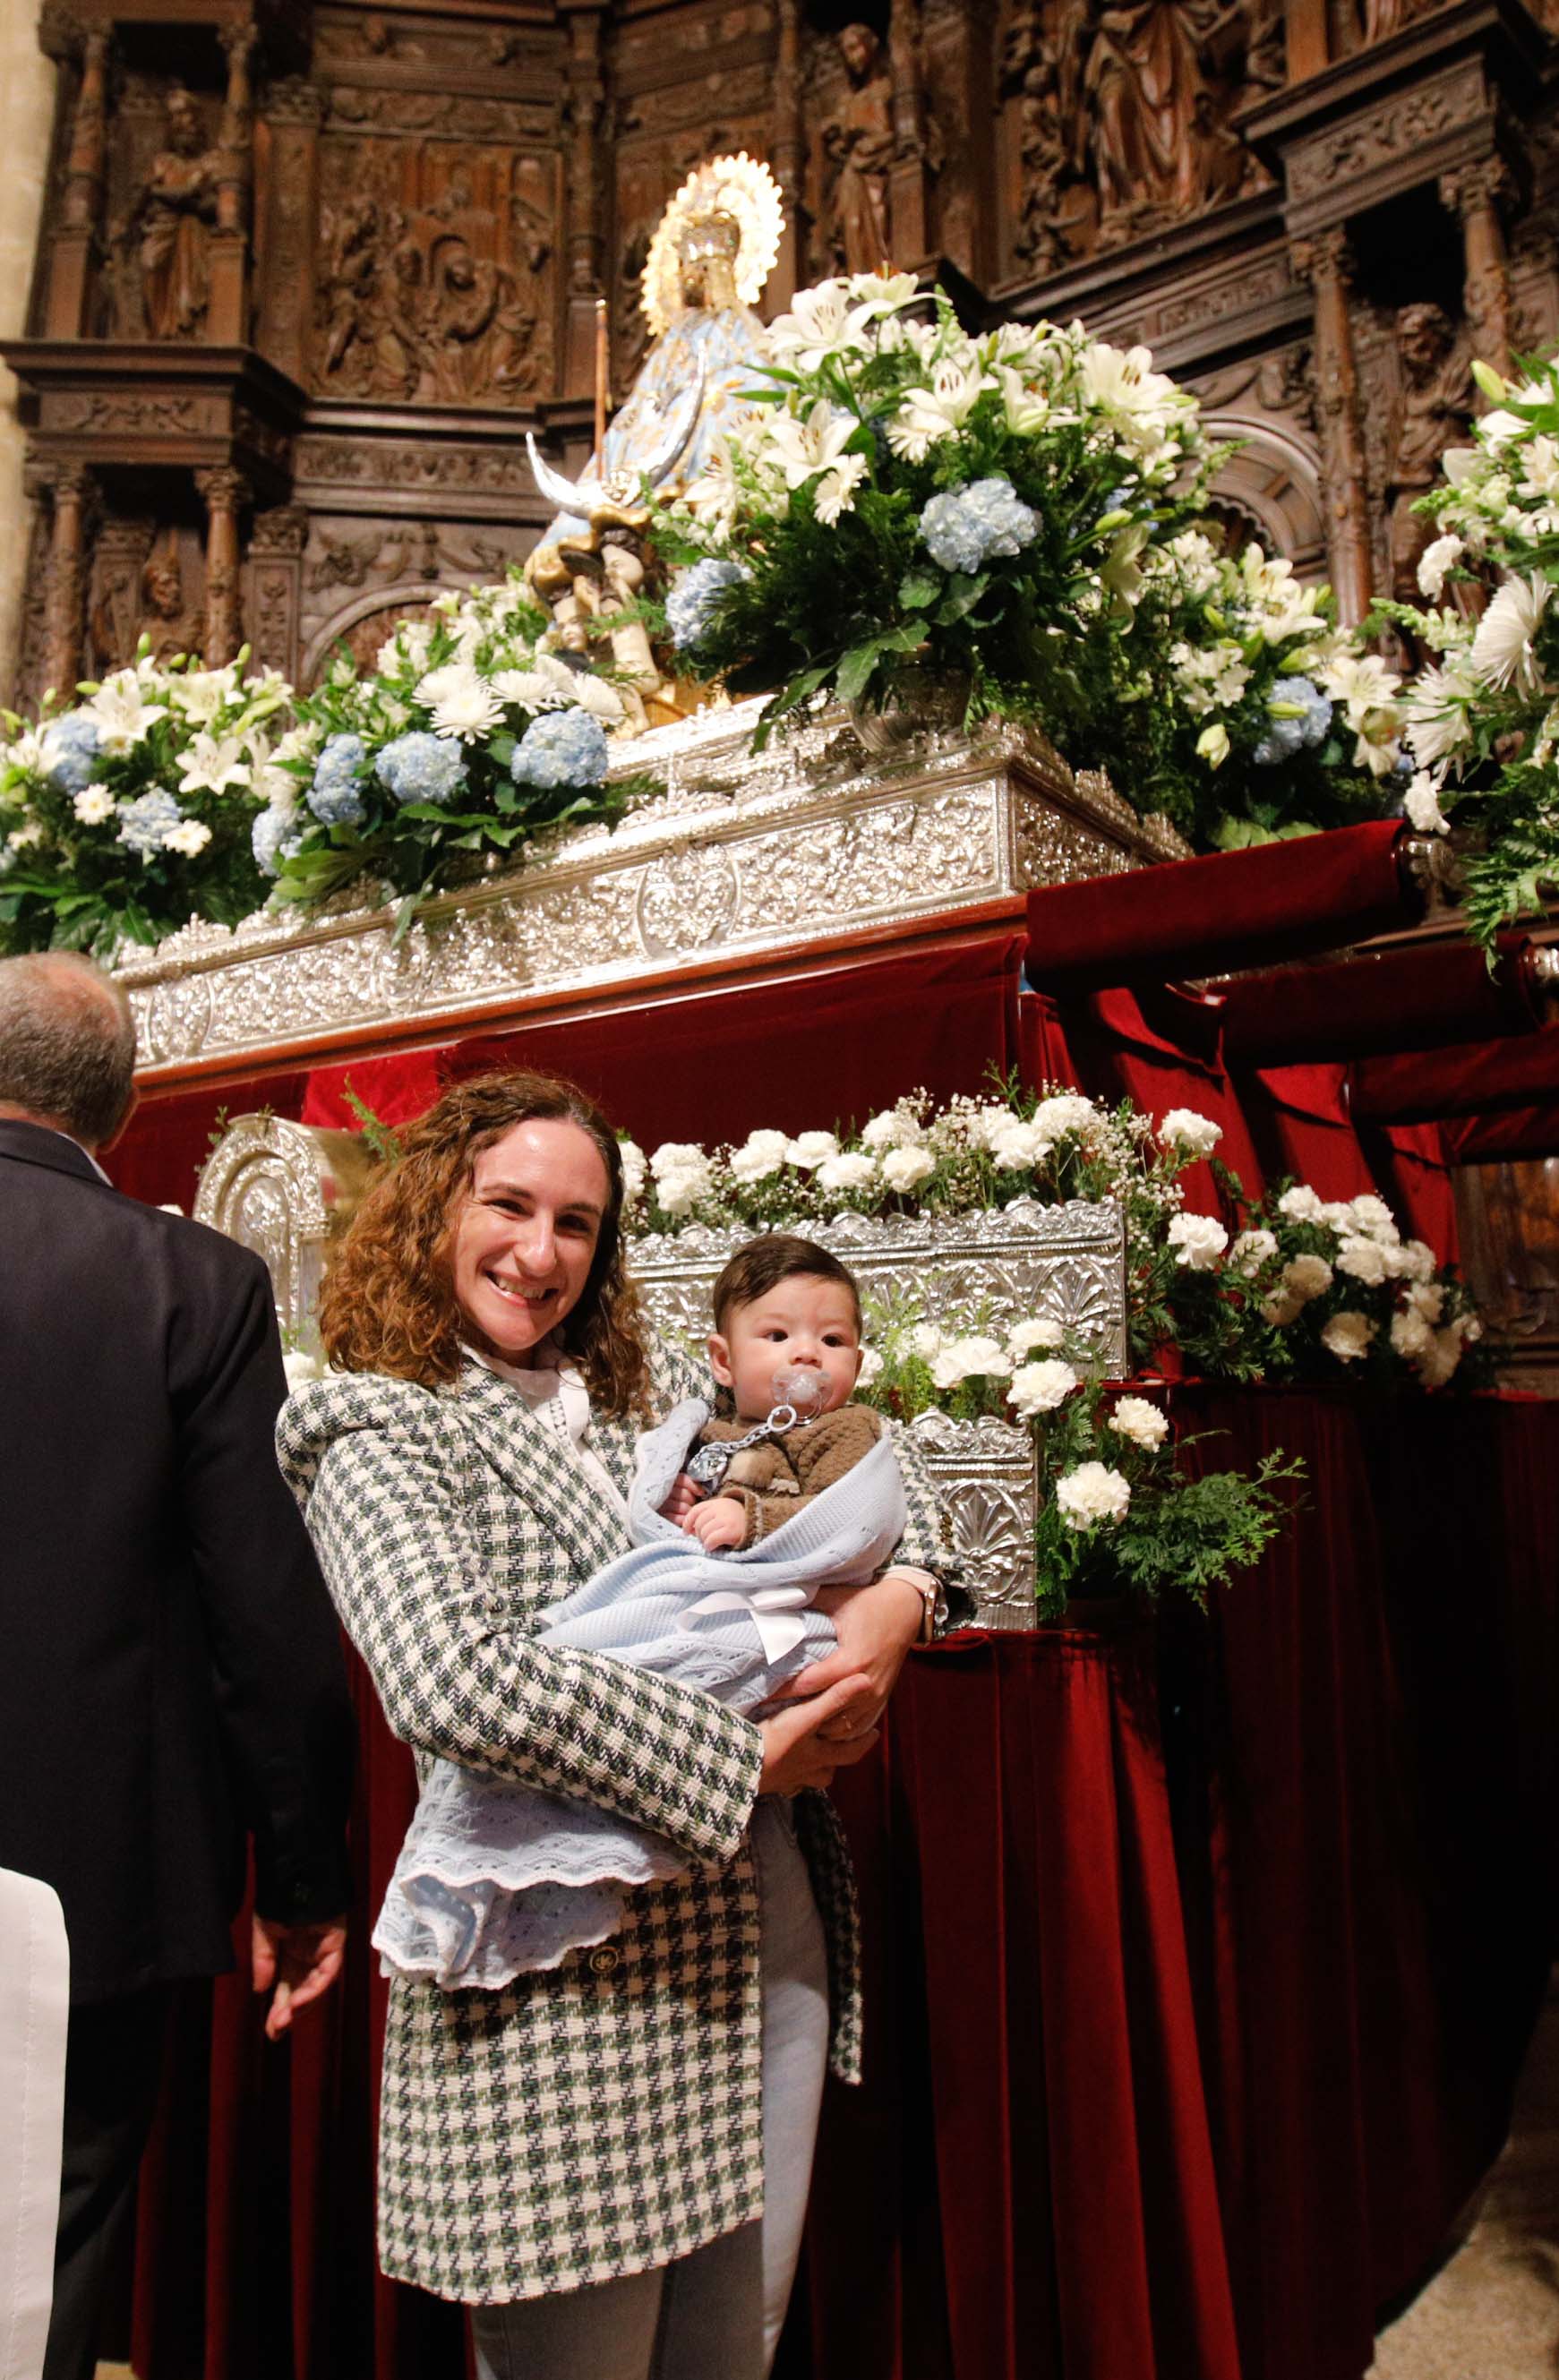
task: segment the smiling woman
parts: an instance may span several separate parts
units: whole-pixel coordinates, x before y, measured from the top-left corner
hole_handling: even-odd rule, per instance
[[[934,1493],[909,1448],[899,1447],[903,1499],[834,1623],[838,1647],[809,1671],[810,1694],[750,1719],[690,1683],[554,1628],[557,1609],[625,1554],[643,1426],[713,1387],[686,1358],[647,1339],[622,1256],[622,1155],[607,1121],[571,1084],[521,1073],[458,1085],[401,1135],[401,1150],[347,1226],[320,1305],[321,1337],[335,1369],[288,1402],[278,1443],[343,1621],[371,1671],[392,1729],[415,1749],[424,1800],[451,1768],[529,1792],[543,1808],[548,1882],[566,1882],[569,1808],[653,1837],[660,1863],[615,1908],[609,1929],[489,1988],[397,1971],[391,1986],[380,2139],[380,2256],[386,2274],[472,2306],[478,2380],[523,2368],[559,2380],[647,2380],[659,2338],[663,2369],[761,2380],[773,2357],[798,2252],[825,2060],[846,2081],[859,2077],[858,1920],[843,1834],[820,1786],[863,1754],[928,1606],[923,1578],[944,1570]],[[859,1318],[850,1301],[839,1312],[775,1314],[763,1364],[787,1352],[826,1365],[842,1325],[853,1380]]]

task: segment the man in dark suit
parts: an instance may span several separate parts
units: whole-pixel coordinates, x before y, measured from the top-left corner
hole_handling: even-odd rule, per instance
[[[46,1880],[61,1896],[70,1946],[71,1999],[55,2299],[43,2380],[91,2380],[102,2289],[153,2109],[170,1985],[233,1967],[229,1924],[244,1892],[246,1835],[254,1851],[253,1968],[273,2039],[339,1972],[348,1887],[344,1835],[354,1735],[336,1627],[301,1521],[277,1470],[271,1434],[286,1389],[269,1280],[260,1259],[217,1232],[116,1194],[97,1162],[132,1105],[133,1027],[121,992],[84,959],[49,953],[0,962],[0,1864]]]

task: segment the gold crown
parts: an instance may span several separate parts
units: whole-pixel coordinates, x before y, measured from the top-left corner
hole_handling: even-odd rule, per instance
[[[761,294],[777,257],[785,213],[778,186],[766,165],[742,152],[708,161],[690,174],[664,211],[652,237],[643,274],[641,305],[652,332],[659,336],[682,307],[679,267],[684,261],[712,254],[727,254],[734,258],[737,301],[751,306]]]

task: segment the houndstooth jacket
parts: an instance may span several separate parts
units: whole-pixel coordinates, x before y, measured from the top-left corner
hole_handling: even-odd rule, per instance
[[[418,1752],[591,1802],[664,1834],[688,1857],[684,1878],[634,1892],[621,1934],[497,1992],[449,1991],[396,1977],[392,1985],[382,2090],[378,2240],[384,2273],[451,2300],[495,2303],[603,2281],[670,2262],[761,2213],[762,2197],[759,1897],[748,1835],[763,1755],[757,1728],[704,1695],[597,1653],[539,1646],[530,1633],[540,1613],[625,1548],[626,1532],[550,1427],[496,1375],[470,1360],[455,1384],[436,1390],[378,1375],[336,1376],[306,1387],[283,1409],[277,1446],[345,1625],[371,1673],[391,1727]],[[859,1935],[853,1878],[836,1816],[823,1794],[803,1793],[796,1810],[829,1948],[834,2071],[847,2081],[859,2073]],[[934,1494],[912,1453],[899,1447],[911,1520],[899,1551],[904,1561],[946,1572]],[[633,1471],[634,1424],[596,1419],[591,1440],[625,1495]],[[683,1356],[657,1351],[656,1404],[708,1390]]]

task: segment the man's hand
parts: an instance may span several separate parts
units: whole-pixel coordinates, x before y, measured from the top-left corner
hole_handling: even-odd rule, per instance
[[[696,1536],[707,1552],[739,1547],[746,1529],[746,1515],[742,1505],[731,1497],[716,1497],[694,1506],[682,1522],[684,1532]]]
[[[262,1995],[275,1985],[265,2021],[266,2037],[274,2042],[290,2027],[294,2012],[326,1991],[340,1974],[347,1937],[346,1918],[308,1925],[290,1925],[255,1914],[252,1922],[251,1952],[252,1989]]]
[[[684,1524],[688,1515],[699,1503],[704,1492],[685,1471],[677,1474],[669,1495],[660,1510],[661,1516],[675,1524]]]

